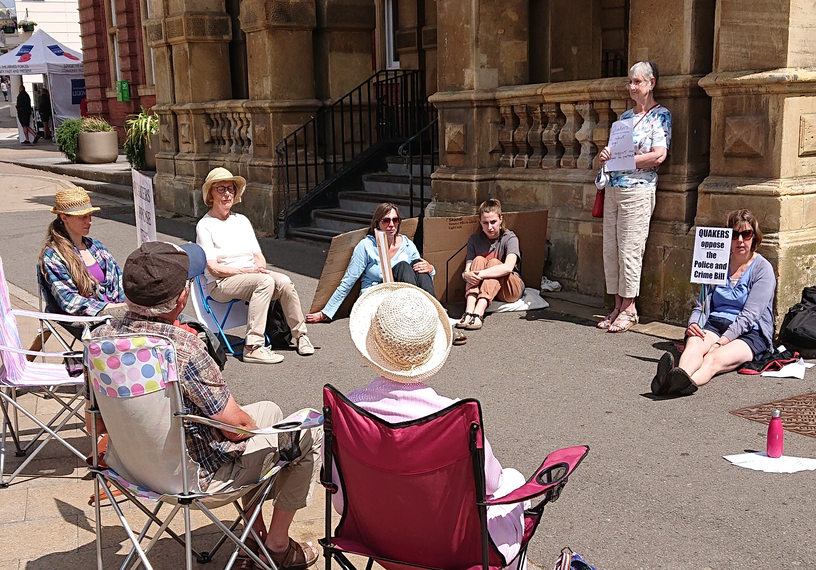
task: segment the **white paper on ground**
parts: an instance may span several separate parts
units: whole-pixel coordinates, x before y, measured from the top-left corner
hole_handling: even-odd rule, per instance
[[[815,364],[806,363],[801,357],[798,361],[784,366],[778,371],[770,371],[762,372],[761,375],[766,377],[793,378],[804,379],[806,370]]]
[[[775,473],[793,473],[806,470],[816,470],[816,459],[787,456],[782,456],[778,458],[771,458],[767,456],[766,452],[749,453],[724,456],[722,457],[735,465],[754,470]]]
[[[525,311],[543,309],[549,307],[549,303],[541,297],[538,290],[527,287],[524,291],[520,299],[512,303],[496,301],[492,302],[486,311],[487,313],[500,312]]]

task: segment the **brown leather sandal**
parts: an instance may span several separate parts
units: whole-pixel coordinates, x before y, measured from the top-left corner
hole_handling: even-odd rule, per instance
[[[233,568],[237,570],[255,570],[255,561],[250,557],[240,548]],[[248,537],[245,543],[250,550],[255,554],[258,555],[260,551],[259,545],[257,543],[252,537]]]
[[[314,564],[318,558],[318,551],[309,543],[299,543],[290,537],[288,547],[284,552],[278,553],[269,551],[270,557],[279,570],[303,570]]]

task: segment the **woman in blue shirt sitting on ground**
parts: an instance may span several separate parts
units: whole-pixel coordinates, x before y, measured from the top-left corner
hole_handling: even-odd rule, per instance
[[[378,255],[374,231],[378,229],[385,232],[388,240],[390,260],[394,281],[408,283],[420,287],[434,297],[433,281],[434,269],[432,265],[422,258],[413,242],[404,235],[399,233],[401,218],[397,206],[390,203],[382,203],[375,209],[367,236],[358,243],[353,252],[347,269],[339,285],[322,311],[306,315],[306,323],[324,322],[332,319],[358,279],[361,279],[361,293],[372,286],[383,282],[383,278]]]
[[[773,267],[756,249],[763,239],[755,216],[748,210],[742,209],[729,213],[727,224],[733,229],[729,265],[729,281],[727,285],[714,287],[713,292],[699,298],[691,315],[686,333],[686,343],[677,367],[673,367],[673,356],[667,352],[661,357],[651,387],[653,395],[683,396],[692,394],[715,375],[735,370],[742,364],[759,358],[772,347],[774,328],[772,308],[776,283]]]

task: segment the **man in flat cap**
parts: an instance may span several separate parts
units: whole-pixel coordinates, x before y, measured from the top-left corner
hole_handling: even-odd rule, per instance
[[[172,324],[185,307],[189,296],[189,280],[202,272],[206,264],[205,252],[196,243],[179,246],[162,242],[148,242],[129,256],[123,269],[123,284],[128,310],[123,318],[97,328],[92,333],[93,338],[133,333],[155,333],[169,338],[174,344],[185,413],[204,416],[249,430],[279,423],[284,417],[279,407],[271,402],[259,402],[242,408],[235,402],[215,362],[210,358],[202,341],[189,332]],[[258,481],[264,466],[271,459],[277,461],[277,436],[245,436],[185,421],[188,451],[199,467],[200,489],[212,492],[227,492]],[[311,486],[320,465],[320,433],[316,430],[303,430],[300,439],[300,458],[281,473],[272,490],[274,510],[268,530],[259,516],[256,522],[256,531],[279,568],[301,569],[310,566],[317,558],[317,550],[309,543],[298,543],[288,537],[288,530],[296,511],[306,506],[311,496]],[[239,560],[239,566],[252,567],[252,559]]]

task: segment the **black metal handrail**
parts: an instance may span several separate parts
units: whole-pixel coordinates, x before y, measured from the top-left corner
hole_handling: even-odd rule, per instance
[[[399,147],[399,154],[405,161],[409,178],[409,201],[410,217],[414,217],[414,168],[417,164],[419,168],[419,213],[420,223],[424,216],[424,211],[426,203],[425,196],[425,170],[426,164],[430,166],[428,176],[429,180],[438,163],[439,136],[438,127],[438,118],[435,119]],[[420,157],[416,165],[414,158]],[[435,108],[431,113],[436,114]]]
[[[429,105],[425,96],[424,72],[415,70],[389,70],[378,72],[332,104],[318,111],[314,117],[279,142],[275,148],[279,161],[279,181],[281,185],[281,195],[279,221],[280,229],[284,236],[292,213],[302,206],[318,197],[342,171],[360,159],[374,147],[387,142],[401,142],[427,125]]]

